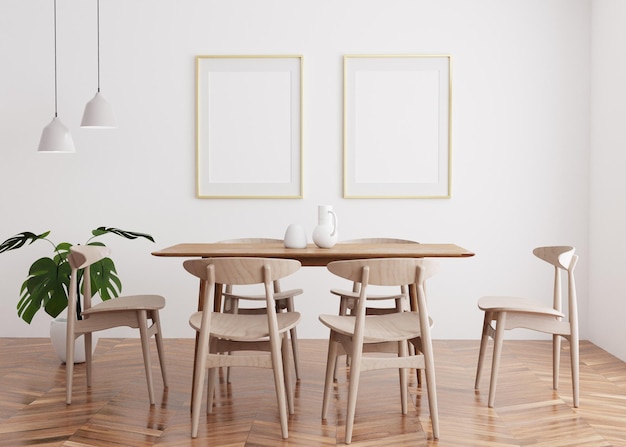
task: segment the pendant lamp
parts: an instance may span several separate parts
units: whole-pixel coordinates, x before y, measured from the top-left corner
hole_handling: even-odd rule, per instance
[[[80,127],[89,128],[113,128],[117,126],[116,120],[111,106],[100,92],[100,1],[97,0],[97,91],[94,97],[86,104]]]
[[[38,149],[39,152],[57,153],[71,153],[75,152],[73,140],[68,128],[62,123],[58,117],[57,96],[57,11],[56,0],[54,0],[54,71],[55,93],[55,114],[53,120],[43,130]]]

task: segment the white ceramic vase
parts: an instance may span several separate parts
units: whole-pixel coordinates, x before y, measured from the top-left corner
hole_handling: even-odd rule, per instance
[[[338,224],[336,215],[332,209],[332,206],[328,205],[320,205],[318,208],[318,224],[315,228],[312,235],[313,240],[316,245],[321,248],[330,248],[334,246],[338,239]]]
[[[303,226],[298,224],[290,224],[287,229],[285,233],[284,240],[284,246],[287,248],[306,248],[308,242],[306,232]]]

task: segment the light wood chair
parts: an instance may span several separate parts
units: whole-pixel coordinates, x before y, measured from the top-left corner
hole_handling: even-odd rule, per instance
[[[435,271],[435,261],[428,259],[388,258],[330,262],[328,270],[338,276],[361,285],[353,315],[320,315],[319,320],[330,329],[330,333],[322,411],[322,420],[326,419],[333,386],[333,378],[338,350],[340,346],[351,356],[345,438],[346,445],[351,443],[360,375],[362,371],[395,368],[399,368],[401,405],[402,413],[406,415],[408,408],[408,391],[407,368],[425,369],[430,412],[434,437],[439,438],[438,416],[434,362],[429,318],[424,287],[425,282]],[[401,312],[378,315],[366,315],[369,286],[398,286],[414,284],[417,291],[418,312]],[[392,358],[369,353],[374,351],[389,352],[391,343],[398,357]],[[414,355],[409,355],[407,342],[420,344],[420,350]]]
[[[561,338],[568,339],[570,345],[571,367],[574,407],[579,407],[579,338],[577,300],[574,275],[574,271],[578,258],[573,247],[567,246],[551,246],[534,248],[533,254],[554,267],[554,284],[552,305],[547,305],[537,300],[518,297],[500,296],[486,296],[478,299],[478,307],[485,312],[475,384],[475,389],[478,389],[489,337],[494,339],[492,363],[488,402],[489,408],[494,405],[500,359],[505,330],[524,328],[550,334],[553,340],[553,388],[558,390]],[[567,276],[567,308],[565,313],[562,301],[562,277],[565,272]]]
[[[369,293],[368,300],[377,305],[366,308],[366,315],[384,314],[410,310],[408,285],[401,285],[398,293]],[[359,295],[360,285],[358,282],[354,282],[351,291],[342,289],[331,289],[331,293],[340,297],[339,315],[350,315],[354,310],[356,299]],[[419,242],[406,239],[381,237],[383,238],[363,238],[340,241],[339,244],[358,244],[387,243],[391,244],[402,243],[412,243],[419,244]],[[385,301],[393,301],[393,307],[382,307],[378,304]],[[420,370],[416,370],[416,377],[419,385],[421,385],[421,377]],[[412,354],[416,346],[419,350],[419,344],[410,346]],[[346,355],[346,364],[349,364],[349,355]],[[339,351],[339,355],[344,354]],[[335,369],[335,379],[337,371]]]
[[[71,268],[67,315],[66,362],[66,403],[71,404],[73,375],[75,338],[84,334],[85,342],[86,370],[88,387],[92,387],[92,332],[98,331],[115,327],[126,326],[139,329],[150,403],[155,404],[149,342],[151,337],[155,337],[164,387],[168,386],[165,362],[165,356],[159,314],[159,310],[166,306],[164,297],[157,295],[142,295],[124,296],[104,301],[94,305],[92,303],[91,278],[91,265],[107,257],[111,251],[105,246],[76,245],[71,247],[68,259]],[[78,278],[82,275],[83,280],[82,293],[82,319],[77,320]]]
[[[231,285],[226,285],[223,294],[223,311],[228,313],[251,314],[264,314],[266,310],[265,306],[259,307],[239,307],[240,301],[251,301],[264,304],[266,299],[265,294],[250,294],[234,293],[233,289]],[[276,280],[273,284],[277,312],[295,312],[294,297],[303,294],[303,289],[292,289],[284,291],[281,290],[280,281]],[[297,328],[294,326],[290,331],[291,345],[295,371],[296,375],[296,380],[300,380],[300,360],[298,343]],[[283,243],[283,239],[261,238],[241,238],[220,241],[220,243],[252,243],[256,244],[265,243]],[[227,371],[227,382],[230,383],[230,370]]]
[[[285,259],[247,258],[209,258],[184,261],[184,268],[193,275],[200,278],[204,311],[195,312],[190,318],[189,323],[198,333],[198,348],[196,353],[192,403],[192,438],[197,438],[205,372],[209,368],[207,404],[207,413],[212,413],[216,368],[240,366],[271,368],[274,373],[274,381],[278,404],[282,437],[286,439],[288,435],[287,411],[293,415],[294,408],[291,381],[288,365],[289,359],[286,333],[300,322],[300,314],[296,312],[277,312],[273,286],[274,282],[296,272],[300,267],[300,261]],[[233,314],[214,311],[215,284],[238,285],[264,284],[267,313],[261,314]],[[231,355],[221,355],[237,351],[270,351],[270,356],[265,353],[235,353]]]

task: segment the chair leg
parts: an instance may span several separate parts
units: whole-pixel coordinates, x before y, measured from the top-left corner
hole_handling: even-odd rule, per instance
[[[345,443],[350,444],[351,442],[355,416],[359,382],[360,380],[361,366],[362,350],[362,346],[358,346],[352,350],[348,394],[348,401],[346,417],[346,424]]]
[[[333,385],[334,379],[334,373],[337,361],[337,355],[339,343],[334,338],[334,333],[331,331],[328,348],[327,361],[323,399],[322,412],[322,420],[326,420],[328,411],[328,406]]]
[[[229,309],[230,307],[229,313],[236,314],[240,313],[239,312],[239,299],[229,298],[228,300],[230,304]],[[231,383],[231,368],[227,367],[226,381],[227,385]],[[228,355],[231,355],[231,352],[228,352]]]
[[[215,393],[216,377],[218,368],[210,368],[208,374],[207,398],[207,414],[211,414],[213,411],[213,405]]]
[[[351,305],[351,299],[343,296],[340,300],[340,304],[339,315],[342,316],[348,315]],[[333,375],[333,380],[337,379],[338,362],[335,362],[335,365]],[[346,366],[350,366],[349,354],[346,353]],[[339,349],[336,355],[339,356]]]
[[[88,388],[92,388],[92,355],[93,351],[92,346],[93,340],[91,332],[83,334],[84,339],[84,343],[86,364],[86,370],[87,384]]]
[[[66,404],[71,404],[72,395],[73,379],[74,355],[75,340],[72,334],[71,335],[68,330],[66,341]]]
[[[425,329],[422,330],[421,343],[421,350],[424,356],[426,382],[431,420],[434,440],[439,438],[439,431],[438,408],[434,358],[434,353],[430,331],[429,321],[427,312],[420,311],[420,326]],[[426,309],[425,302],[422,301],[422,297],[418,296],[419,309]]]
[[[553,369],[553,389],[558,391],[559,385],[560,366],[561,342],[561,335],[553,335]]]
[[[147,383],[150,403],[150,405],[155,405],[154,390],[152,372],[150,354],[150,338],[148,333],[147,316],[147,310],[139,310],[137,313],[138,322],[140,334],[143,357]]]
[[[407,414],[408,410],[408,368],[399,368],[400,391],[401,401],[401,406],[402,414]],[[405,357],[409,355],[408,350],[407,341],[398,341],[398,352],[400,357]]]
[[[417,338],[414,342],[410,343],[409,344],[409,355],[419,355],[421,352],[421,338]],[[418,368],[415,369],[416,374],[417,386],[421,388],[422,382],[422,371]]]
[[[297,331],[296,326],[290,330],[291,345],[295,371],[296,376],[296,380],[301,380],[300,369],[300,361],[298,341]],[[294,312],[295,310],[293,300],[293,296],[292,298],[287,299],[286,306],[288,312]]]
[[[496,325],[496,329],[494,339],[494,343],[491,374],[489,390],[488,405],[491,409],[494,405],[496,391],[499,367],[504,335],[504,331],[506,320],[506,312],[500,312],[497,314]]]
[[[492,314],[489,312],[485,312],[483,325],[480,345],[478,361],[474,387],[476,390],[479,389],[480,381],[481,376],[489,337],[490,330],[490,326],[492,319]]]
[[[195,356],[195,368],[193,380],[192,407],[192,429],[191,438],[197,438],[198,432],[199,420],[202,398],[206,369],[208,345],[208,333],[198,333],[198,347]]]
[[[157,349],[164,388],[167,389],[168,387],[167,373],[166,370],[165,353],[160,320],[159,311],[157,310],[152,312],[151,317],[156,330],[155,334],[155,338]]]
[[[289,369],[290,364],[289,357],[289,342],[287,334],[283,334],[282,339],[281,348],[282,364],[283,368],[284,384],[285,392],[287,400],[287,405],[289,414],[295,414],[294,399],[294,391],[292,382],[291,377],[291,373]]]
[[[410,311],[410,303],[408,297],[408,295],[404,295],[403,297],[395,300],[395,312],[406,312]],[[408,355],[414,356],[420,352],[420,348],[416,350],[416,346],[419,346],[419,344],[408,343]],[[417,385],[420,388],[422,383],[421,376],[421,370],[418,368],[415,369]]]
[[[288,417],[285,387],[285,378],[283,373],[283,369],[281,347],[282,343],[280,339],[270,339],[272,365],[274,376],[274,380],[280,420],[282,437],[286,440],[288,437]]]
[[[577,335],[572,335],[570,338],[571,371],[572,376],[573,398],[573,406],[578,409],[579,403],[579,340]]]

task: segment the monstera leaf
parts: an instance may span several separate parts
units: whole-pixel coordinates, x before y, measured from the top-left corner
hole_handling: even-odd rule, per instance
[[[24,232],[10,238],[0,244],[0,253],[20,248],[42,239],[51,243],[54,248],[54,256],[41,258],[37,260],[31,265],[27,279],[23,282],[17,307],[18,315],[29,324],[37,312],[43,308],[45,312],[54,317],[58,316],[67,306],[71,269],[67,258],[72,244],[65,242],[55,245],[47,238],[49,231],[38,235],[31,232]],[[98,294],[103,301],[120,296],[122,285],[112,258],[105,258],[90,266],[90,275],[93,295]],[[154,242],[153,238],[149,234],[129,231],[111,227],[99,227],[92,231],[92,237],[87,241],[88,245],[105,246],[100,242],[92,241],[93,238],[110,233],[129,239],[144,238]],[[78,319],[82,318],[80,298],[77,307]],[[81,296],[82,294],[82,275],[77,278]]]
[[[38,235],[31,232],[24,232],[17,235],[8,239],[1,244],[0,245],[0,253],[7,251],[16,249],[21,247],[27,243],[25,242],[29,242],[29,245],[36,241],[40,239],[45,239],[49,235],[50,231]]]
[[[104,234],[111,233],[124,237],[128,239],[136,239],[140,237],[145,238],[153,242],[155,242],[151,235],[144,233],[135,232],[117,229],[117,228],[99,227],[92,231],[93,236],[99,236]]]
[[[38,310],[43,307],[47,313],[53,317],[58,316],[67,306],[67,296],[69,285],[70,268],[69,263],[65,262],[59,265],[52,258],[44,257],[34,262],[29,269],[29,275],[22,285],[21,290],[21,296],[17,306],[19,316],[29,324]]]
[[[109,258],[105,258],[100,261],[92,265],[90,271],[91,275],[92,292],[99,294],[102,300],[107,300],[114,297],[118,297],[122,289],[122,284],[120,279],[118,276],[113,260]]]

